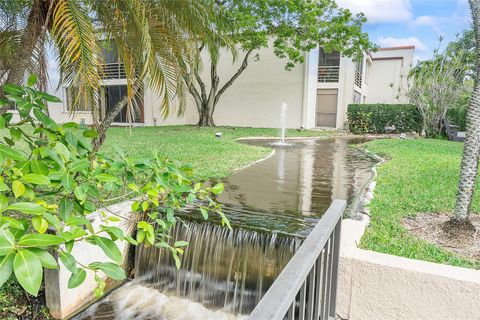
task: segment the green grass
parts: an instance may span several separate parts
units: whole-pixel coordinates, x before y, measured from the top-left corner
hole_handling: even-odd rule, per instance
[[[110,128],[107,134],[107,139],[102,149],[103,153],[115,157],[118,149],[127,155],[148,157],[154,154],[159,153],[183,164],[191,164],[199,179],[217,179],[222,178],[232,173],[234,169],[239,168],[265,156],[270,153],[272,149],[247,145],[236,142],[235,139],[245,137],[278,137],[279,129],[221,127],[209,128],[200,128],[193,126],[164,126],[162,127],[124,128]],[[288,130],[287,135],[291,137],[298,136],[306,137],[327,135],[331,133],[326,131],[302,130]],[[215,132],[222,132],[223,136],[219,139],[215,137]]]
[[[435,246],[410,235],[400,222],[403,217],[415,216],[419,213],[432,213],[449,212],[453,210],[458,182],[463,143],[431,139],[403,140],[377,140],[367,143],[365,147],[370,151],[387,158],[387,162],[378,167],[377,183],[373,198],[369,206],[371,218],[371,222],[361,242],[361,247],[367,249],[410,258],[466,267],[480,268],[480,261],[469,261],[455,256]],[[473,202],[473,212],[480,213],[480,195],[478,191]]]

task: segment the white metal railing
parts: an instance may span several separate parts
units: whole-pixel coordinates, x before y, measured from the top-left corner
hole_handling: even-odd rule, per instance
[[[338,82],[339,78],[339,66],[319,66],[318,69],[318,82]]]
[[[296,319],[309,320],[327,320],[336,318],[336,302],[341,226],[342,218],[347,202],[343,200],[334,200],[329,208],[275,281],[249,316],[249,320],[276,320],[285,319],[292,320]]]
[[[354,82],[357,87],[361,88],[362,86],[362,75],[360,71],[358,70],[356,70],[355,73],[355,77]]]
[[[123,63],[107,63],[102,65],[101,76],[102,74],[102,79],[122,79],[126,78],[126,76],[125,67]]]

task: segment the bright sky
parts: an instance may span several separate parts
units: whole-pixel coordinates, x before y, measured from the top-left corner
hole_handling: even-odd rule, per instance
[[[348,8],[355,13],[362,12],[367,16],[368,22],[364,29],[370,35],[370,40],[382,47],[393,46],[416,45],[416,59],[428,59],[432,54],[433,49],[438,47],[438,39],[440,35],[444,38],[443,45],[454,39],[456,35],[464,29],[469,27],[471,19],[467,0],[336,0],[339,6]]]

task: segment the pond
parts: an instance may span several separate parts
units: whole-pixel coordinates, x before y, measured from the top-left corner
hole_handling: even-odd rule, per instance
[[[284,267],[318,220],[329,206],[333,199],[348,199],[347,215],[352,215],[356,210],[357,200],[370,180],[375,159],[352,145],[365,142],[363,138],[335,138],[289,140],[286,145],[278,146],[270,140],[249,140],[244,142],[252,145],[273,146],[275,151],[271,157],[238,171],[224,180],[225,192],[215,200],[221,203],[234,229],[229,230],[214,223],[204,223],[195,212],[187,212],[182,216],[191,218],[174,229],[173,238],[190,242],[182,258],[182,267],[177,271],[170,254],[155,248],[138,248],[135,261],[136,280],[117,290],[102,301],[94,305],[75,319],[239,319],[250,313]]]

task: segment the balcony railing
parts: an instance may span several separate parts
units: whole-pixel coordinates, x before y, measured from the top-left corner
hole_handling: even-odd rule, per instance
[[[362,75],[360,71],[356,70],[355,73],[355,77],[354,82],[357,87],[361,88],[362,86]]]
[[[322,83],[329,82],[338,82],[339,78],[339,66],[319,66],[318,69],[318,82],[324,82]]]
[[[278,320],[282,319],[325,320],[336,318],[336,303],[337,283],[340,243],[340,235],[342,218],[347,202],[343,200],[335,200],[323,216],[281,273],[260,301],[250,315],[249,320]]]
[[[102,65],[101,76],[102,74],[102,79],[125,79],[126,77],[125,67],[123,63],[108,63]]]

